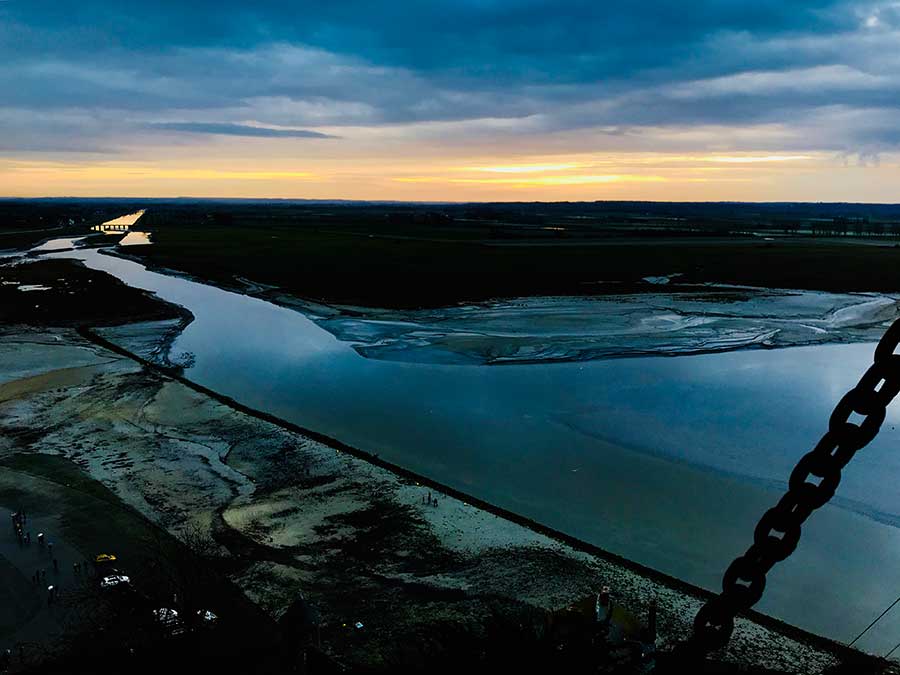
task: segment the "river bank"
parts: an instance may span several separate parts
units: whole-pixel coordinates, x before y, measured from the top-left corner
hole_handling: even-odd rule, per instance
[[[457,302],[441,307],[410,309],[340,304],[302,296],[275,285],[257,282],[240,276],[203,278],[158,264],[143,247],[132,253],[119,248],[102,250],[102,254],[138,263],[149,271],[251,297],[297,311],[366,358],[409,363],[461,365],[514,365],[573,362],[645,356],[682,356],[824,344],[875,342],[900,314],[900,295],[893,293],[859,292],[841,293],[784,288],[702,283],[669,285],[680,274],[642,279],[638,283],[598,282],[593,286],[597,295],[494,298],[474,303]]]
[[[55,350],[78,348],[88,362],[20,377],[0,372],[0,419],[8,444],[4,453],[27,451],[60,455],[82,467],[126,502],[173,533],[198,526],[242,566],[233,579],[250,598],[277,619],[283,617],[301,599],[317,608],[323,645],[336,657],[349,664],[385,667],[441,654],[486,629],[500,616],[496,631],[509,621],[517,625],[525,618],[539,626],[546,614],[561,611],[608,584],[627,614],[641,618],[653,598],[660,606],[660,644],[667,645],[686,635],[701,598],[564,544],[307,437],[237,411],[136,363],[88,342],[69,329],[29,331],[21,328],[0,334],[0,352],[27,355],[32,362],[59,363]],[[821,642],[815,647],[742,619],[725,659],[792,671],[817,672],[836,661]],[[437,507],[423,502],[428,492],[439,501]],[[454,636],[441,644],[449,625]]]
[[[298,310],[366,358],[411,363],[439,363],[461,365],[511,365],[570,362],[645,356],[682,356],[752,349],[771,349],[820,344],[876,341],[898,314],[898,300],[894,296],[878,294],[837,294],[794,290],[700,285],[674,293],[648,292],[590,297],[552,297],[503,299],[424,310],[395,310],[327,305],[299,299],[276,289],[247,289],[246,293]]]
[[[214,543],[218,553],[235,561],[232,580],[276,621],[311,613],[323,650],[345,665],[381,669],[420,664],[432,659],[473,658],[491,642],[507,650],[512,641],[537,646],[548,621],[609,585],[618,607],[619,636],[637,635],[652,600],[659,605],[659,644],[664,647],[685,636],[704,593],[583,547],[477,506],[459,493],[417,480],[414,474],[393,470],[380,460],[249,411],[126,356],[129,349],[148,356],[159,350],[159,338],[172,331],[171,319],[101,329],[121,347],[112,350],[69,327],[6,325],[0,335],[0,455],[35,453],[55,455],[77,464],[133,508],[174,534],[198,531]],[[742,620],[724,657],[728,663],[757,665],[789,671],[820,672],[844,653],[838,645],[771,623]]]
[[[758,517],[780,499],[793,464],[819,436],[833,404],[870,364],[872,347],[862,342],[660,358],[625,358],[491,368],[365,358],[301,313],[243,293],[230,292],[193,280],[150,271],[128,259],[83,249],[51,256],[77,258],[91,268],[110,273],[133,288],[154,291],[160,299],[190,308],[195,320],[171,343],[174,359],[191,381],[236,402],[367,452],[491,504],[703,588],[719,589],[723,565],[744,549]],[[891,601],[900,576],[894,565],[900,507],[888,476],[900,469],[900,459],[892,449],[900,440],[898,411],[891,409],[881,433],[846,473],[838,495],[805,526],[803,544],[777,572],[758,609],[820,635],[849,641]],[[900,617],[891,613],[863,639],[862,649],[885,654],[895,643]],[[863,299],[849,295],[854,315]]]

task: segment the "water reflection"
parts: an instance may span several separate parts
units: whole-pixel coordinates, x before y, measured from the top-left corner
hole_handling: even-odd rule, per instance
[[[872,344],[847,344],[668,358],[636,358],[578,363],[472,367],[368,360],[299,313],[258,300],[183,279],[150,272],[138,264],[88,249],[53,257],[73,257],[191,310],[197,318],[177,340],[172,351],[197,355],[188,377],[245,403],[371,451],[397,463],[650,566],[711,589],[718,589],[723,568],[749,545],[757,518],[779,499],[792,466],[821,436],[834,403],[872,361]],[[900,531],[894,525],[900,517],[898,410],[890,411],[881,435],[848,467],[836,501],[811,517],[796,554],[773,570],[760,609],[818,633],[845,640],[863,628],[900,589]],[[883,620],[862,647],[888,649],[900,631],[899,611]]]
[[[99,232],[105,229],[112,231],[113,228],[130,227],[132,226],[145,214],[146,210],[144,209],[131,214],[127,214],[105,222],[96,228]]]
[[[79,236],[77,237],[52,239],[30,249],[30,251],[37,252],[44,252],[64,250],[73,248],[83,237]]]
[[[143,245],[147,245],[151,243],[151,236],[149,232],[133,231],[129,231],[128,234],[117,244],[120,246]]]

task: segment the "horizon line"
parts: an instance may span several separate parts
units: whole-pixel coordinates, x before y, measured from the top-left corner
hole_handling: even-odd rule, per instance
[[[456,205],[477,204],[735,204],[764,205],[781,204],[814,205],[900,206],[900,202],[777,200],[669,200],[638,199],[556,200],[421,200],[379,199],[321,198],[279,197],[210,197],[178,196],[166,197],[110,196],[78,196],[72,195],[50,196],[0,196],[0,201],[48,201],[52,200],[65,201],[131,201],[164,202],[168,201],[253,202],[300,202],[360,204]]]

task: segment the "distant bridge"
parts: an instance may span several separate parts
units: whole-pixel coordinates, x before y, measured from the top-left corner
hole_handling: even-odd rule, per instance
[[[91,227],[92,231],[107,233],[116,232],[129,232],[131,228],[139,221],[147,210],[143,209],[135,213],[124,215],[96,226]]]
[[[132,226],[127,224],[103,224],[90,227],[92,231],[108,233],[111,232],[129,232]]]

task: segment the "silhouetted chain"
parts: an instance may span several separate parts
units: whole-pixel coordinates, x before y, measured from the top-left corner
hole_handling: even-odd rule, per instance
[[[794,552],[800,539],[802,525],[811,514],[832,499],[841,478],[841,472],[856,453],[875,438],[885,418],[887,407],[900,391],[900,356],[894,353],[900,341],[900,318],[886,332],[875,349],[873,365],[866,371],[857,385],[838,402],[829,420],[828,430],[813,450],[802,457],[791,474],[788,491],[777,504],[763,515],[755,529],[753,543],[745,553],[733,561],[724,574],[721,594],[709,600],[698,613],[694,621],[694,633],[688,645],[702,652],[714,651],[726,645],[734,629],[734,619],[737,614],[749,609],[761,599],[766,585],[766,574],[777,563],[784,560]],[[854,413],[864,418],[857,424],[849,421]]]

